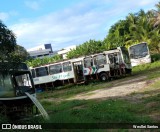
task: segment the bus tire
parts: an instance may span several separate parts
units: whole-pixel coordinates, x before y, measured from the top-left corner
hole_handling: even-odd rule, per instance
[[[101,73],[99,77],[100,81],[107,81],[108,79],[108,75],[106,73],[102,73],[102,75]]]

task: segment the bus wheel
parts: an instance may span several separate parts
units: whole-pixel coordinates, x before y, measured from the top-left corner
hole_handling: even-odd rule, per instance
[[[108,79],[108,75],[106,73],[102,73],[102,75],[101,73],[99,79],[102,81],[107,81]]]

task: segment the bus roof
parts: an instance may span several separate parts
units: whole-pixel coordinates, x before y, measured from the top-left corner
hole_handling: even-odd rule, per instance
[[[143,44],[148,44],[146,42],[142,42],[140,43],[131,45],[130,47],[129,45],[129,48],[132,47]]]
[[[121,51],[119,49],[115,49],[115,50],[104,51],[103,53],[108,54],[119,52]]]

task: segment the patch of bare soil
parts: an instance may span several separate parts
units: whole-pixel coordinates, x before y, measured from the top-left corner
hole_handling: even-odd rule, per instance
[[[142,91],[145,87],[154,83],[155,81],[160,80],[160,78],[154,80],[154,79],[149,81],[145,79],[148,77],[144,76],[142,76],[135,78],[131,78],[127,80],[123,81],[117,81],[113,82],[113,87],[109,88],[105,88],[97,90],[92,91],[90,92],[79,94],[71,98],[67,99],[68,100],[75,100],[75,99],[79,100],[86,99],[84,100],[93,99],[97,99],[112,98],[114,97],[119,98],[124,97],[129,99],[129,98],[133,100],[133,102],[135,98],[135,100],[142,98],[142,94],[136,94],[134,98],[133,97],[134,96],[127,96],[125,95],[130,95],[130,94],[135,92]]]
[[[150,117],[159,123],[160,119],[160,114],[157,112],[153,113],[148,116]]]
[[[48,98],[46,99],[42,99],[42,101],[53,102],[57,104],[61,103],[63,100],[64,99],[58,98]]]

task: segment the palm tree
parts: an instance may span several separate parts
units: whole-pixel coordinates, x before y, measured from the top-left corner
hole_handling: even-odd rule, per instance
[[[127,46],[134,44],[134,43],[138,43],[143,41],[148,42],[150,41],[149,36],[150,30],[151,32],[151,27],[149,22],[148,19],[148,14],[146,13],[142,10],[141,9],[138,13],[134,14],[129,14],[126,18],[126,20],[129,26],[129,30],[128,39],[126,41],[126,45],[129,45]]]
[[[155,5],[157,9],[158,10],[151,10],[150,12],[152,15],[151,19],[151,23],[153,23],[153,27],[155,28],[159,26],[160,26],[160,1],[159,3]]]
[[[156,6],[158,10],[156,13],[156,17],[154,26],[156,26],[160,25],[160,1],[157,5],[156,3]]]

